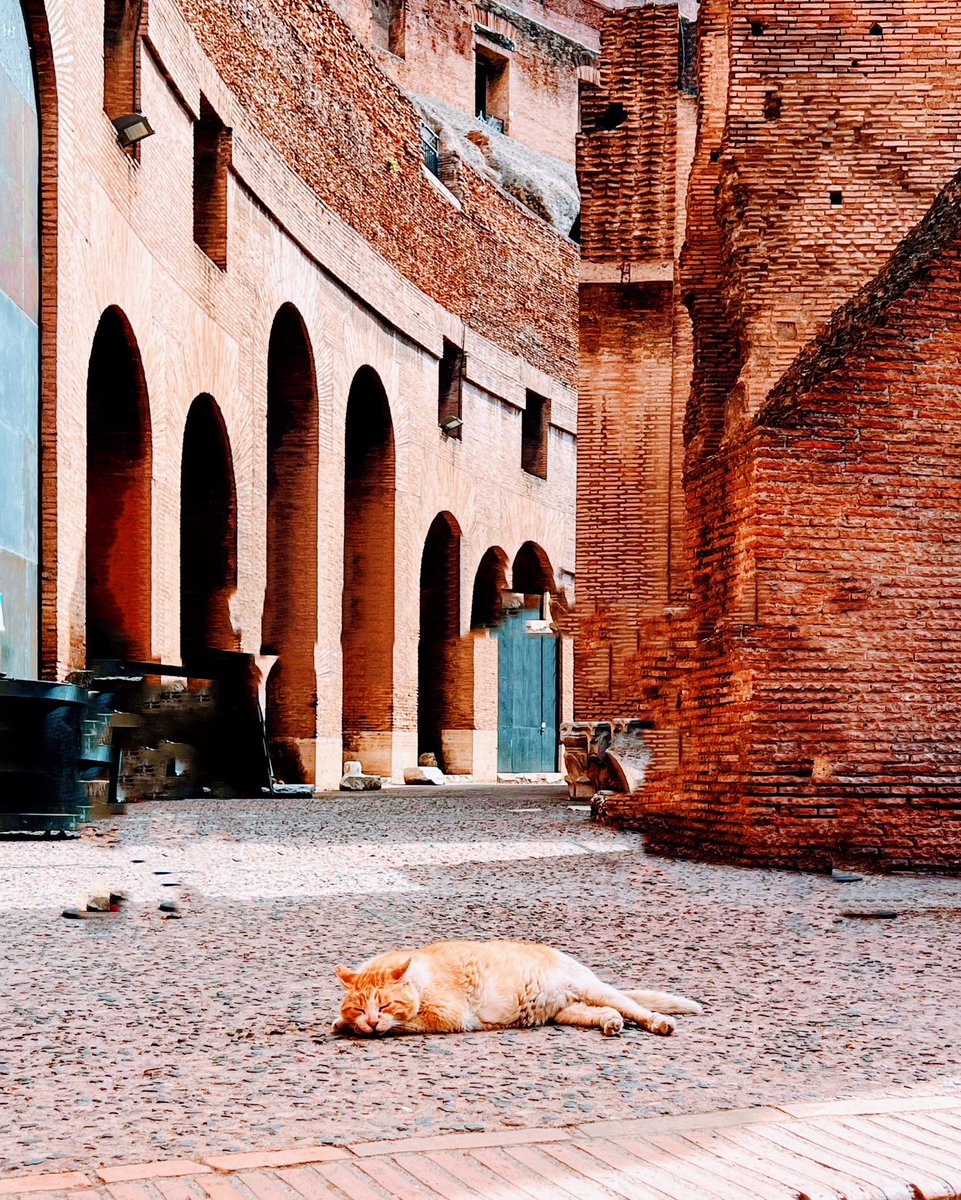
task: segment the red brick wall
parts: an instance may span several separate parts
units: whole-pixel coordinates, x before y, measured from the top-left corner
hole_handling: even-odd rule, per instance
[[[600,84],[586,94],[582,108],[582,131],[578,136],[578,176],[583,198],[581,230],[583,257],[594,262],[619,262],[673,256],[674,234],[676,108],[678,63],[678,12],[673,6],[629,8],[608,15],[602,29],[603,50],[600,66]]]
[[[490,0],[464,4],[459,0],[398,0],[394,7],[403,8],[404,42],[402,54],[389,53],[383,46],[384,36],[373,19],[374,0],[333,0],[333,5],[364,44],[370,47],[378,64],[404,91],[434,97],[473,115],[475,96],[475,40],[504,56],[509,64],[510,135],[524,144],[568,162],[573,159],[577,114],[578,67],[591,63],[604,8],[590,0],[543,4],[538,0],[507,5]],[[489,41],[475,26],[506,39],[510,46]]]
[[[266,0],[254,8],[225,0],[181,0],[200,44],[249,116],[318,195],[420,289],[495,343],[570,384],[576,373],[575,299],[577,248],[469,169],[460,173],[460,211],[424,176],[419,116],[331,7],[302,0]]]
[[[635,712],[650,701],[651,677],[635,671],[638,654],[649,664],[664,651],[669,629],[663,613],[687,596],[681,468],[680,422],[690,385],[691,353],[688,319],[675,288],[676,256],[684,230],[677,220],[692,149],[693,101],[678,91],[678,11],[672,6],[626,9],[608,14],[603,25],[599,86],[586,99],[578,145],[578,171],[582,191],[583,281],[580,290],[581,382],[578,415],[579,454],[575,687],[575,714],[585,718]],[[623,106],[624,122],[610,129],[611,107]]]
[[[951,434],[961,416],[961,331],[942,317],[961,305],[961,243],[957,229],[927,280],[924,270],[866,334],[838,321],[847,361],[809,388],[797,380],[761,412],[757,428],[722,452],[712,473],[727,472],[739,553],[728,554],[714,581],[733,605],[741,592],[757,598],[754,618],[728,621],[704,643],[682,683],[684,753],[678,770],[657,779],[642,808],[652,847],[813,867],[846,862],[888,867],[961,866],[961,612],[961,451]],[[957,206],[961,188],[954,187],[949,204]]]
[[[650,328],[618,319],[616,304],[604,307],[598,352],[589,342],[582,298],[583,395],[579,508],[589,512],[610,461],[624,473],[620,503],[612,482],[585,549],[581,522],[578,597],[631,594],[637,604],[589,608],[579,622],[578,718],[640,716],[652,722],[653,765],[642,793],[610,801],[609,815],[645,829],[651,849],[808,868],[855,862],[877,867],[961,867],[961,687],[954,681],[961,648],[961,550],[956,429],[961,337],[949,315],[959,311],[959,187],[953,184],[917,233],[902,243],[961,161],[957,29],[942,27],[931,4],[903,4],[883,14],[859,4],[804,3],[792,6],[705,0],[700,21],[698,142],[687,195],[684,250],[676,278],[694,323],[693,377],[684,419],[689,603],[652,615],[641,604],[663,554],[635,492],[668,471],[667,449],[636,424],[629,400],[633,367],[650,358]],[[599,395],[622,421],[596,426]],[[633,145],[637,159],[661,146],[657,132]]]
[[[723,277],[728,309],[744,346],[746,363],[734,403],[752,413],[819,325],[883,265],[909,227],[922,217],[961,161],[961,94],[958,87],[961,28],[929,0],[880,5],[870,0],[809,0],[789,5],[772,0],[704,0],[702,22],[729,42],[724,136],[703,150],[720,152],[717,214],[724,252],[717,265]],[[843,204],[831,206],[830,192],[842,192]],[[869,33],[879,23],[882,35]]]

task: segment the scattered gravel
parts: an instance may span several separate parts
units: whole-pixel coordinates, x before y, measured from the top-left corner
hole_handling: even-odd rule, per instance
[[[926,1091],[961,1089],[961,1008],[956,999],[961,880],[871,877],[841,884],[827,877],[701,865],[646,856],[637,837],[594,827],[558,788],[387,791],[320,798],[144,804],[70,842],[0,842],[0,912],[6,963],[0,972],[0,1172],[41,1164],[50,1170],[168,1157],[524,1125],[543,1126],[834,1097],[915,1085]],[[490,936],[545,940],[578,956],[613,983],[679,989],[706,1004],[703,1017],[681,1019],[675,1038],[657,1038],[630,1028],[618,1039],[566,1027],[368,1042],[328,1038],[341,993],[332,968],[400,944],[415,945],[442,938]],[[103,884],[130,897],[121,912],[95,921],[66,921],[59,914]],[[897,910],[897,921],[845,920],[842,911]],[[178,880],[176,921],[158,909],[172,900],[164,879]]]

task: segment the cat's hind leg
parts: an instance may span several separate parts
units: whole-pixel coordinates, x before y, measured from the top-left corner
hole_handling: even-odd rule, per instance
[[[676,1029],[676,1021],[670,1017],[642,1006],[629,996],[593,977],[591,981],[584,989],[581,999],[589,1004],[610,1006],[623,1016],[652,1033],[663,1035],[673,1034]]]
[[[614,1007],[594,1005],[587,1003],[576,1002],[568,1005],[552,1018],[552,1023],[573,1026],[599,1028],[605,1036],[614,1036],[622,1031],[624,1022],[620,1013]]]

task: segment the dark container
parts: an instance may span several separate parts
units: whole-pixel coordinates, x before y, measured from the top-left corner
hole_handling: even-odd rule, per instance
[[[88,692],[71,684],[0,678],[0,833],[72,832],[91,817],[87,791],[82,779],[84,722],[88,714]]]

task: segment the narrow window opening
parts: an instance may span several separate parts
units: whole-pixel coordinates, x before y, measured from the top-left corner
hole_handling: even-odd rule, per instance
[[[829,193],[829,199],[831,207],[839,207],[843,205],[843,192],[840,190],[831,190]]]
[[[550,401],[546,398],[528,390],[526,397],[526,406],[522,414],[522,469],[527,473],[545,480],[548,474],[548,437],[550,417]]]
[[[372,27],[374,44],[399,57],[405,57],[406,9],[405,0],[372,0]]]
[[[875,23],[870,26],[869,33],[872,36],[879,37],[883,37],[883,28],[879,23]]]
[[[200,118],[194,125],[194,241],[218,267],[225,270],[227,265],[227,221],[228,179],[232,150],[232,131],[224,125],[205,97],[201,95]]]
[[[103,108],[112,122],[140,112],[140,43],[146,0],[105,0],[103,32],[104,82]],[[135,143],[127,147],[133,157],[139,158],[139,146]]]
[[[681,16],[679,32],[678,88],[684,93],[696,97],[698,93],[697,80],[697,59],[698,47],[696,22]]]
[[[716,163],[720,161],[721,155],[721,151],[717,149],[710,152],[709,158],[712,163]]]
[[[475,49],[475,111],[478,118],[502,133],[507,133],[509,116],[509,67],[508,60],[478,45]]]
[[[763,113],[766,120],[771,121],[776,120],[780,117],[782,109],[782,101],[776,91],[768,91],[765,95],[765,99],[763,109]]]
[[[459,440],[462,438],[463,415],[463,385],[466,362],[466,357],[463,349],[444,338],[443,347],[443,355],[439,366],[438,389],[438,423],[445,436]]]
[[[762,22],[751,22],[751,35],[755,37],[763,36],[765,32],[765,26]]]

